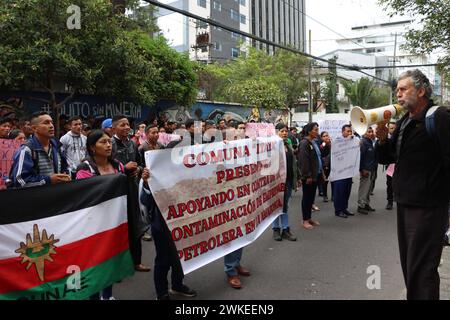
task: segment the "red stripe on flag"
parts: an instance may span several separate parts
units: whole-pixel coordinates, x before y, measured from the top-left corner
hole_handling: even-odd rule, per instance
[[[25,290],[72,275],[66,271],[69,266],[77,266],[82,271],[99,264],[128,249],[128,223],[125,223],[113,229],[102,232],[81,240],[62,246],[55,248],[56,254],[50,254],[54,261],[45,261],[44,272],[44,281],[40,280],[34,264],[26,271],[27,263],[21,264],[22,257],[0,260],[0,295],[8,292]],[[17,243],[17,249],[21,245]]]

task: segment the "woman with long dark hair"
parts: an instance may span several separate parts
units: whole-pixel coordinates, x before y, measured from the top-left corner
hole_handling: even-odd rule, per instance
[[[303,197],[302,200],[303,227],[308,230],[320,225],[320,223],[311,219],[312,208],[314,203],[317,185],[322,169],[322,163],[320,151],[315,141],[318,135],[319,128],[317,123],[313,122],[304,127],[305,135],[304,139],[300,142],[298,154],[298,160],[300,164],[300,170],[302,182]]]
[[[88,155],[79,165],[76,172],[76,179],[83,179],[101,175],[125,173],[124,165],[111,157],[112,151],[112,140],[106,133],[101,130],[94,130],[87,136],[86,147]],[[111,285],[100,292],[90,297],[91,300],[115,300],[112,294],[112,285]]]

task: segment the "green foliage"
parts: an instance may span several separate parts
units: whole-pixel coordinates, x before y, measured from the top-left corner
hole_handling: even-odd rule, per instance
[[[153,78],[148,80],[149,87],[159,99],[164,99],[175,100],[178,104],[187,105],[191,105],[195,102],[197,95],[197,87],[198,79],[196,71],[197,67],[197,63],[189,60],[188,54],[181,54],[169,47],[166,40],[161,36],[153,38],[148,37],[146,34],[140,33],[139,45],[143,52],[145,57],[148,61],[152,61],[153,65],[157,68],[158,74]]]
[[[226,64],[219,64],[217,63],[205,66],[199,70],[200,87],[204,89],[206,93],[207,99],[224,101],[229,102],[239,102],[246,105],[270,108],[292,107],[303,97],[307,87],[305,73],[306,59],[300,55],[282,50],[277,51],[274,55],[269,55],[264,51],[249,47],[246,56],[242,55],[238,58]]]
[[[114,14],[112,6],[108,1],[100,0],[18,0],[0,2],[0,83],[1,87],[27,89],[40,89],[48,91],[52,96],[51,105],[55,108],[61,106],[62,102],[53,101],[57,83],[64,84],[69,87],[72,94],[78,92],[105,94],[120,97],[130,97],[141,103],[151,103],[155,98],[146,88],[144,79],[157,74],[157,69],[139,53],[135,36],[124,27],[125,16]],[[81,7],[81,29],[68,30],[67,21],[72,14],[67,12],[67,8],[73,4]]]
[[[55,94],[58,84],[67,86],[71,94],[79,93],[96,94],[120,98],[130,98],[139,103],[150,104],[161,98],[173,99],[180,103],[190,104],[195,100],[197,79],[194,70],[195,64],[190,63],[188,57],[171,50],[163,38],[151,39],[149,35],[158,30],[154,21],[148,14],[153,9],[149,6],[141,8],[138,0],[123,1],[126,7],[135,10],[135,15],[129,16],[117,12],[109,1],[101,0],[5,0],[0,3],[0,87],[8,89],[31,89],[44,90],[50,93],[51,99],[48,103],[57,111],[66,101],[56,101]],[[72,4],[81,7],[81,29],[68,30],[67,21],[73,13],[66,10]]]
[[[353,106],[359,106],[362,108],[368,108],[370,96],[371,96],[374,89],[374,82],[367,78],[364,77],[354,82],[350,81],[343,81],[343,85],[345,89],[345,94],[349,99]]]
[[[398,14],[403,15],[407,14],[414,17],[418,18],[423,28],[408,31],[406,35],[407,42],[406,47],[410,52],[417,54],[425,54],[430,53],[436,50],[442,51],[443,55],[439,60],[441,72],[446,73],[448,78],[450,74],[450,0],[378,0],[380,4],[384,5],[392,10],[391,15]]]
[[[375,87],[372,92],[372,93],[369,98],[368,107],[368,109],[376,108],[387,105],[389,104],[390,90],[388,87]]]
[[[325,99],[326,103],[326,113],[338,113],[339,111],[337,97],[337,76],[336,65],[332,62],[336,62],[337,58],[335,57],[328,60],[331,62],[328,67],[328,75],[326,79]]]

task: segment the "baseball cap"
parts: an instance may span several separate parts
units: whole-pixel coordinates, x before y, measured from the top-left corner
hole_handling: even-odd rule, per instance
[[[112,126],[112,119],[110,118],[105,119],[102,123],[102,129],[111,128]]]

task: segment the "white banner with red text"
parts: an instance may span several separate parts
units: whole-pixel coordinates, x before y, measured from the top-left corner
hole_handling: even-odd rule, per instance
[[[278,136],[232,141],[198,145],[162,150],[149,151],[145,153],[146,164],[150,171],[149,187],[166,222],[178,251],[183,270],[186,274],[228,254],[255,241],[274,220],[282,213],[284,189],[286,178],[286,160],[283,142]]]

